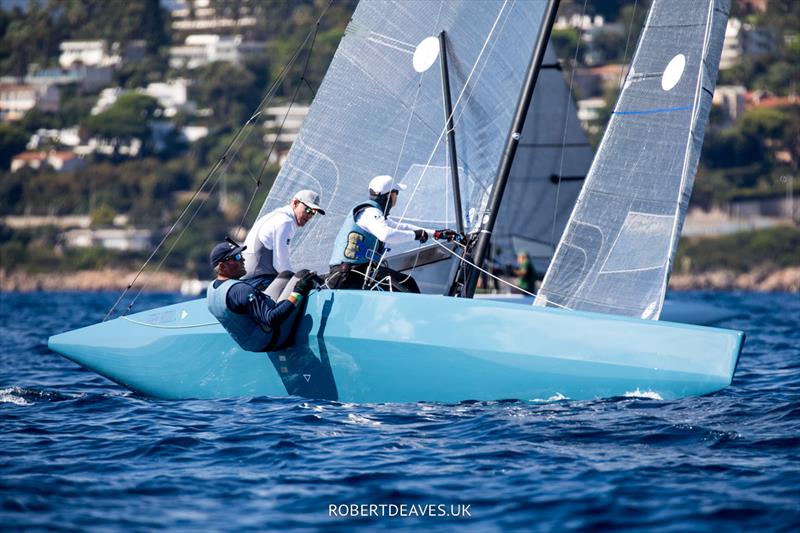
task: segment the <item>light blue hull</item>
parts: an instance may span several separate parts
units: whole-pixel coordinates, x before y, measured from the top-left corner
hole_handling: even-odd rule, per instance
[[[48,347],[83,366],[146,396],[169,399],[294,395],[351,402],[378,402],[491,400],[504,399],[545,400],[557,398],[584,399],[640,394],[669,399],[714,392],[730,384],[745,334],[729,330],[518,305],[494,301],[360,291],[322,291],[311,295],[293,348],[271,354],[246,352],[240,349],[207,310],[205,298],[165,307],[52,336]]]

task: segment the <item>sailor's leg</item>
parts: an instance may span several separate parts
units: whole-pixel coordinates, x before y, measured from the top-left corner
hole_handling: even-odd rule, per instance
[[[277,276],[269,285],[264,292],[268,296],[273,300],[277,302],[284,289],[293,277],[293,273],[290,271],[284,271]]]
[[[273,349],[276,350],[284,348],[292,342],[297,327],[297,323],[305,308],[305,301],[301,301],[278,328],[273,332],[278,336]],[[272,298],[278,303],[289,298],[294,289],[296,283],[309,272],[307,270],[302,270],[285,279],[282,284],[282,289],[279,295]],[[281,274],[292,274],[288,271]]]

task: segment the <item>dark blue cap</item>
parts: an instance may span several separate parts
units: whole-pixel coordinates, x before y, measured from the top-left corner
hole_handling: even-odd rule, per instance
[[[229,242],[223,242],[216,245],[210,253],[210,264],[213,269],[217,264],[245,250],[247,246],[238,246]]]

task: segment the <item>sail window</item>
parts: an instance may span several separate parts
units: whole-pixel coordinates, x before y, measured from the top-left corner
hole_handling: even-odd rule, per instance
[[[680,80],[684,71],[686,63],[686,57],[682,54],[678,54],[672,58],[665,69],[662,76],[661,84],[663,91],[668,91],[674,88]]]
[[[438,38],[432,36],[424,39],[418,44],[413,55],[413,66],[416,71],[420,73],[424,72],[431,67],[438,57],[440,48]]]
[[[669,216],[634,212],[629,212],[601,270],[603,274],[656,269],[663,267],[670,243],[669,237],[672,229],[673,218]]]

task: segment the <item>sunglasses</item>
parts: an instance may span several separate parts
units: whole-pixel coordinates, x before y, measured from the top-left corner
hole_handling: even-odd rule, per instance
[[[317,210],[308,206],[304,203],[300,202],[305,207],[304,212],[307,215],[315,215],[317,212]]]
[[[237,261],[242,261],[243,257],[241,253],[237,253],[237,254],[225,258],[224,261],[233,260]]]

